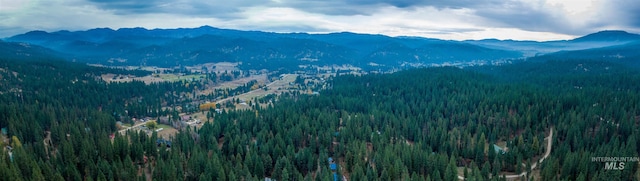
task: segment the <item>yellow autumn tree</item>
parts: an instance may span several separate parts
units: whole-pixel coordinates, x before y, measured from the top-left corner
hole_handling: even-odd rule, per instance
[[[16,136],[12,136],[11,141],[11,145],[13,148],[17,148],[22,147],[22,145],[20,141]]]

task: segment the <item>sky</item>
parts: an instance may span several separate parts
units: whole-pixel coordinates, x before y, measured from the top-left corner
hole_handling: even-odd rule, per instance
[[[387,35],[392,36],[415,36],[453,40],[486,39],[490,38],[540,41],[570,39],[603,30],[623,30],[635,33],[640,32],[640,2],[636,0],[53,0],[52,0],[0,0],[0,38],[12,36],[34,30],[54,31],[63,30],[75,31],[106,27],[114,29],[123,28],[142,27],[150,29],[159,28],[191,28],[207,25],[220,28],[277,32],[306,32],[311,33],[350,32]]]

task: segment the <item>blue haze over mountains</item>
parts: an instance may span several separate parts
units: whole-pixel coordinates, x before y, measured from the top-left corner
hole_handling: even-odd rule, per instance
[[[640,35],[619,31],[602,31],[571,40],[538,42],[532,41],[497,40],[493,39],[479,40],[455,41],[415,37],[392,37],[381,35],[359,34],[346,32],[325,34],[287,33],[277,33],[220,29],[208,26],[196,28],[162,29],[149,30],[142,28],[124,28],[116,30],[101,28],[84,31],[59,31],[55,32],[33,31],[7,38],[0,42],[0,51],[3,55],[54,56],[73,61],[109,65],[141,65],[165,67],[183,65],[192,65],[216,62],[242,62],[243,68],[258,69],[273,69],[286,68],[295,69],[300,65],[353,65],[368,69],[402,68],[408,66],[427,66],[466,62],[470,63],[521,60],[582,59],[605,59],[615,61],[637,61],[640,57]]]

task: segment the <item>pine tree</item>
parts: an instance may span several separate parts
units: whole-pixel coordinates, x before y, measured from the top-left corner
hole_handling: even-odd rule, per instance
[[[488,162],[485,162],[482,167],[481,172],[482,177],[485,179],[489,179],[490,170],[491,168]]]
[[[280,176],[281,178],[281,180],[286,181],[290,181],[291,177],[291,176],[287,168],[284,168],[282,172],[282,175]]]
[[[38,165],[37,164],[33,164],[35,165],[32,165],[32,169],[31,171],[32,175],[31,175],[30,179],[36,181],[44,181],[45,179],[45,178],[42,173]]]
[[[102,172],[98,172],[98,178],[95,179],[98,181],[107,181],[107,179]]]
[[[218,172],[216,180],[227,180],[226,174],[224,170],[225,169],[220,168],[218,171]]]
[[[450,157],[448,165],[447,164],[446,170],[444,176],[444,180],[447,181],[454,181],[458,180],[457,170],[457,166],[455,162],[455,158],[454,157]]]
[[[540,143],[537,136],[534,136],[533,139],[531,148],[536,155],[542,152],[541,151]]]

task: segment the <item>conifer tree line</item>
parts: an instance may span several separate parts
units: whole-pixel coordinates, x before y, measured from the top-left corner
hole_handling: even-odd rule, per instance
[[[331,78],[327,89],[316,95],[286,93],[280,96],[269,96],[253,102],[267,106],[253,106],[253,110],[231,110],[209,115],[201,129],[186,128],[173,136],[171,148],[157,144],[158,135],[128,132],[110,139],[109,135],[117,132],[115,122],[125,118],[169,116],[177,112],[161,108],[166,105],[186,104],[194,100],[180,97],[191,93],[195,87],[185,86],[184,82],[145,84],[141,82],[107,83],[96,77],[103,73],[127,70],[98,68],[72,63],[47,60],[0,60],[0,127],[6,127],[8,141],[1,146],[12,146],[11,157],[5,149],[0,154],[0,180],[263,180],[267,177],[279,180],[332,180],[334,176],[327,161],[331,156],[338,164],[336,175],[353,180],[458,180],[459,175],[471,180],[507,180],[499,175],[527,171],[545,151],[549,129],[554,128],[551,156],[537,166],[539,173],[525,176],[537,180],[638,180],[638,163],[628,162],[623,170],[604,170],[604,163],[592,162],[591,156],[637,157],[640,150],[639,132],[640,76],[637,70],[609,62],[597,61],[552,61],[541,63],[521,63],[499,67],[459,68],[447,67],[407,70],[391,74],[349,75]],[[506,152],[495,152],[493,144],[506,148]],[[578,65],[589,70],[575,69]]]

